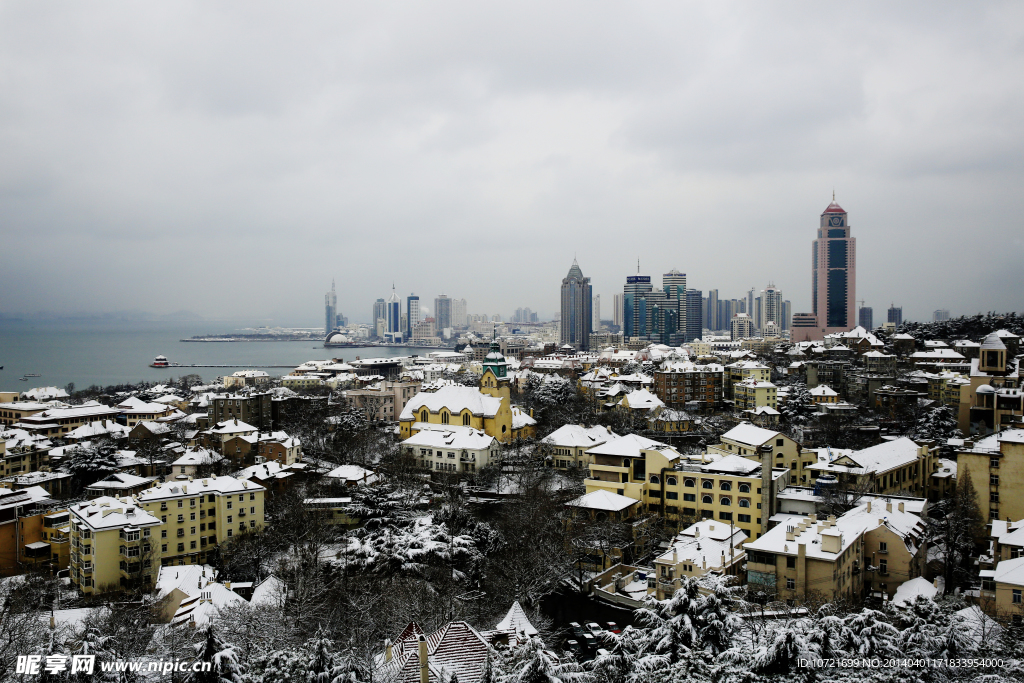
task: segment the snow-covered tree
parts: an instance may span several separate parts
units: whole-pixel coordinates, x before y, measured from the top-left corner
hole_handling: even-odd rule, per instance
[[[941,446],[950,438],[960,438],[962,434],[958,427],[958,422],[951,409],[947,406],[943,405],[931,409],[924,413],[917,422],[913,430],[912,438],[922,440],[933,440]]]
[[[900,652],[900,631],[886,620],[886,615],[876,610],[866,609],[851,615],[845,620],[850,635],[851,649],[854,656],[866,658],[881,658],[897,656]]]
[[[201,640],[195,644],[196,656],[194,662],[210,663],[210,671],[190,671],[185,678],[185,683],[243,683],[244,668],[240,662],[233,646],[223,641],[217,634],[215,628],[212,623],[200,631]]]
[[[99,480],[120,470],[117,458],[115,454],[118,449],[113,443],[106,442],[88,446],[80,446],[70,451],[60,466],[61,471],[72,475],[71,480],[75,488],[79,491]]]

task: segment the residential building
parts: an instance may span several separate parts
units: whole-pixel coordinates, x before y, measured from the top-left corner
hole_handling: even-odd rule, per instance
[[[24,415],[18,420],[21,428],[28,432],[44,436],[60,436],[68,433],[81,426],[96,421],[117,419],[124,411],[118,408],[106,406],[91,401],[78,406],[57,408],[46,408],[29,415]],[[16,414],[23,408],[21,404],[5,404],[0,412]],[[160,405],[160,411],[165,411],[168,407]],[[160,415],[171,412],[168,410]]]
[[[1021,390],[1018,360],[1012,359],[1005,344],[997,333],[990,333],[979,347],[979,357],[970,360],[970,384],[961,387],[958,415],[958,426],[964,434],[980,436],[1009,427],[1024,417],[1024,394]]]
[[[927,497],[932,475],[936,470],[938,464],[934,455],[927,446],[921,446],[905,436],[867,448],[850,452],[843,452],[832,449],[820,449],[813,451],[817,456],[817,462],[805,468],[811,473],[812,482],[824,475],[834,476],[840,485],[866,490],[875,494],[897,494]]]
[[[969,477],[976,492],[979,509],[987,523],[996,520],[1013,520],[1024,519],[1024,429],[1009,429],[977,440],[967,439],[957,451],[956,465],[958,484]]]
[[[747,553],[743,547],[748,538],[747,532],[733,525],[711,519],[704,519],[681,530],[669,543],[669,548],[653,560],[655,577],[649,577],[649,593],[653,593],[658,600],[668,599],[680,586],[683,577],[702,578],[710,574],[721,577],[742,575]]]
[[[243,393],[221,394],[211,396],[207,407],[210,422],[214,424],[232,420],[237,420],[251,425],[260,430],[268,431],[273,429],[277,417],[275,414],[277,406],[272,393],[268,392],[241,392]]]
[[[562,280],[561,291],[561,327],[560,344],[569,345],[578,350],[589,350],[589,335],[592,329],[592,289],[589,277],[584,277],[578,264],[575,259],[566,277]]]
[[[428,635],[415,623],[410,623],[393,641],[388,640],[383,654],[374,658],[372,680],[384,683],[437,683],[455,678],[466,683],[482,681],[490,669],[488,665],[490,646],[486,639],[465,621],[453,621]]]
[[[483,468],[498,462],[500,447],[496,438],[478,429],[456,425],[421,424],[422,428],[399,445],[402,452],[413,460],[417,466],[438,474],[474,474]]]
[[[749,315],[745,313],[737,313],[733,315],[730,324],[730,334],[732,340],[739,340],[748,338],[754,336],[754,328],[753,321]]]
[[[994,601],[988,605],[989,612],[1002,622],[1018,625],[1024,620],[1024,557],[1019,557],[1014,559],[1004,560],[997,565],[993,574]]]
[[[145,588],[153,585],[160,562],[157,535],[161,526],[160,519],[147,511],[132,499],[125,500],[106,496],[73,505],[70,509],[70,583],[87,595],[132,588]]]
[[[776,526],[761,537],[746,544],[748,590],[793,604],[821,599],[831,601],[843,599],[858,605],[865,597],[892,599],[900,585],[923,574],[927,555],[926,530],[922,518],[907,510],[903,503],[886,503],[884,508],[876,502],[868,502],[838,517],[819,518],[814,514]]]
[[[213,553],[221,543],[235,535],[262,528],[265,522],[264,488],[253,482],[226,476],[211,475],[207,478],[170,481],[145,490],[134,499],[145,511],[159,520],[159,539],[154,539],[154,549],[158,549],[158,557],[164,565],[202,564],[213,558]]]
[[[477,388],[460,386],[446,386],[432,393],[421,392],[409,400],[400,416],[400,437],[405,441],[423,428],[419,423],[448,425],[455,424],[480,430],[504,443],[520,436],[524,437],[534,432],[535,421],[516,430],[512,407],[507,398],[491,396]]]
[[[401,301],[396,292],[393,285],[392,293],[385,302],[385,331],[384,336],[385,342],[402,344],[403,338],[402,313]]]
[[[760,313],[754,319],[755,328],[763,330],[768,323],[774,323],[779,331],[783,329],[783,302],[781,290],[776,287],[773,283],[769,283],[765,289],[761,291],[760,299]]]
[[[17,490],[0,488],[0,577],[23,573],[30,568],[45,565],[58,568],[67,567],[67,539],[61,530],[66,512],[62,512],[48,492],[38,485]]]
[[[34,415],[42,412],[51,407],[47,404],[33,401],[16,401],[0,403],[0,423],[3,427],[8,428],[23,421],[25,417]]]
[[[288,466],[302,461],[301,441],[295,437],[290,437],[284,430],[270,433],[258,433],[256,464],[262,464],[270,462],[275,462],[281,465]]]
[[[933,321],[935,322],[948,321],[950,318],[950,311],[947,309],[936,309],[933,314]]]
[[[819,384],[808,391],[810,395],[813,403],[817,404],[828,403],[839,403],[839,394],[826,384]]]
[[[808,479],[807,467],[817,461],[813,453],[808,453],[793,439],[777,431],[762,428],[750,423],[742,423],[722,435],[720,443],[707,446],[707,453],[711,455],[727,456],[735,455],[759,461],[766,450],[770,449],[772,467],[790,469],[790,482],[804,484]]]
[[[892,324],[896,329],[902,324],[903,320],[902,307],[897,307],[892,303],[887,314],[887,322]]]
[[[602,444],[613,438],[617,438],[616,434],[606,427],[600,426],[587,427],[580,425],[564,425],[539,441],[538,455],[544,458],[546,465],[558,469],[579,468],[588,467],[594,460],[587,453],[588,449]]]
[[[694,410],[711,410],[722,406],[725,396],[725,370],[720,364],[697,365],[689,361],[670,361],[662,364],[661,368],[654,373],[654,391],[669,408],[686,408],[688,404],[695,403]]]
[[[383,380],[374,384],[361,389],[350,389],[342,392],[342,398],[352,407],[363,411],[369,420],[394,421],[402,412],[409,401],[418,394],[422,384],[419,380],[405,381],[395,381]]]
[[[750,378],[733,384],[734,408],[740,411],[753,410],[759,407],[766,407],[777,410],[777,386],[767,381],[760,381]]]
[[[748,380],[753,380],[759,382],[770,382],[771,371],[769,367],[756,361],[742,360],[724,366],[724,388],[728,397],[732,400],[736,400],[734,389],[735,384]]]
[[[873,321],[873,308],[869,307],[863,306],[859,308],[858,319],[858,325],[866,330],[874,330]]]
[[[403,331],[407,337],[411,336],[416,326],[421,322],[422,318],[420,308],[419,297],[412,293],[406,299],[406,326]]]
[[[613,294],[613,312],[612,319],[613,325],[621,331],[623,324],[623,312],[624,294]]]
[[[600,316],[601,302],[600,295],[595,295],[593,299],[591,331],[593,332],[601,329],[601,320]]]

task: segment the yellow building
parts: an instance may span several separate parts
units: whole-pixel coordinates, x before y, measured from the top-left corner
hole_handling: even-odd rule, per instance
[[[212,476],[200,479],[173,480],[143,491],[136,498],[140,506],[147,512],[159,518],[161,525],[157,541],[160,559],[164,565],[202,564],[211,558],[218,545],[234,535],[262,528],[265,522],[264,507],[265,488],[255,483],[228,476]]]
[[[607,442],[610,438],[617,438],[616,434],[606,427],[599,426],[587,427],[580,425],[564,425],[541,440],[537,451],[539,456],[545,458],[546,464],[557,469],[579,468],[588,467],[594,459],[587,453],[589,449]]]
[[[903,437],[857,451],[818,449],[814,452],[819,461],[808,467],[813,482],[822,475],[834,475],[840,484],[858,487],[864,486],[867,491],[877,494],[900,494],[926,498],[938,465],[936,458],[927,446],[921,446],[908,438]]]
[[[754,539],[767,530],[769,518],[776,508],[777,494],[788,485],[789,471],[783,468],[764,470],[760,462],[737,456],[703,456],[705,461],[686,459],[668,445],[632,434],[614,439],[587,452],[595,460],[590,466],[590,477],[584,481],[587,491],[605,490],[629,497],[642,503],[644,511],[660,514],[669,522],[689,524],[700,519],[712,519],[734,524]]]
[[[155,535],[161,524],[159,519],[141,508],[137,502],[109,497],[102,497],[71,506],[70,529],[71,533],[70,582],[85,594],[93,594],[135,587],[152,586],[160,564]]]
[[[1000,561],[994,572],[994,603],[982,603],[995,618],[1006,623],[1020,624],[1024,618],[1024,557]]]
[[[750,423],[743,423],[724,433],[719,444],[708,446],[707,450],[708,454],[727,455],[739,455],[760,461],[762,449],[766,446],[770,446],[772,450],[772,467],[786,467],[791,471],[790,482],[794,484],[806,484],[809,478],[806,468],[816,462],[816,454],[804,450],[797,442],[777,431],[762,428]]]
[[[23,573],[28,569],[45,565],[56,569],[67,568],[67,543],[57,519],[62,515],[53,509],[55,505],[48,492],[40,487],[28,487],[20,490],[0,489],[0,575],[7,576]]]
[[[924,521],[904,508],[903,503],[887,503],[884,508],[876,502],[868,502],[848,512],[838,519],[832,516],[822,520],[813,514],[774,527],[761,538],[746,544],[748,590],[763,592],[774,599],[785,600],[791,604],[818,599],[831,600],[844,599],[856,604],[870,595],[890,600],[901,584],[922,575],[927,555]]]
[[[312,375],[289,374],[282,377],[281,380],[282,386],[291,389],[306,389],[317,388],[324,385],[324,380],[318,376]]]
[[[420,430],[416,423],[461,425],[482,431],[504,443],[520,437],[525,438],[534,434],[536,422],[528,415],[517,409],[518,419],[513,415],[513,408],[505,395],[493,396],[477,388],[460,386],[447,386],[432,393],[420,392],[408,402],[399,419],[401,440],[406,440]],[[485,374],[483,382],[490,380],[490,376]]]
[[[810,389],[808,393],[811,395],[812,400],[815,404],[832,403],[839,403],[839,394],[828,386],[829,385],[821,384]]]
[[[724,371],[725,395],[735,400],[734,388],[736,384],[751,379],[760,382],[770,382],[770,368],[756,361],[748,360],[742,360],[725,366]]]
[[[1020,392],[1019,364],[1008,355],[1006,347],[997,333],[991,333],[981,344],[979,357],[971,360],[970,384],[961,385],[958,418],[958,426],[965,435],[983,435],[1009,427],[1024,411],[1024,398]]]
[[[957,478],[961,483],[968,475],[976,492],[978,505],[986,523],[996,520],[1011,520],[1024,518],[1024,429],[1013,429],[990,435],[980,440],[965,440],[963,446],[957,453]]]
[[[654,594],[658,600],[668,599],[680,586],[682,577],[701,578],[707,575],[743,577],[743,566],[746,562],[746,553],[743,547],[749,536],[745,531],[727,523],[706,519],[685,528],[670,542],[670,548],[654,559],[654,577],[649,577],[648,594]]]
[[[777,386],[770,382],[751,379],[733,384],[734,408],[742,411],[755,409],[759,407],[768,407],[777,410]]]

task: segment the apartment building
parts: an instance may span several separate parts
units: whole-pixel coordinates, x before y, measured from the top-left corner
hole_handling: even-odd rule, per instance
[[[756,361],[742,360],[725,366],[724,385],[726,394],[730,399],[735,401],[735,395],[734,388],[736,384],[750,379],[760,382],[769,382],[771,372],[769,367]]]
[[[762,537],[746,544],[748,589],[764,593],[775,599],[785,600],[790,604],[818,598],[828,600],[845,599],[855,604],[867,597],[891,599],[901,584],[923,574],[927,553],[924,522],[920,517],[907,510],[902,502],[895,504],[870,501],[837,518],[833,516],[821,519],[815,513],[774,527]]]
[[[986,523],[1002,520],[1015,520],[1024,519],[1024,429],[1011,429],[987,436],[979,440],[965,440],[957,453],[957,480],[962,481],[969,475],[976,493],[978,505]]]
[[[648,578],[648,594],[654,594],[659,601],[669,598],[680,586],[682,577],[701,578],[710,574],[721,576],[739,576],[747,559],[743,547],[748,537],[747,533],[733,525],[709,519],[705,519],[682,530],[670,541],[669,548],[654,559],[654,576]]]
[[[160,519],[144,510],[136,501],[106,496],[73,505],[70,509],[70,581],[83,593],[92,594],[130,588],[151,586],[154,582],[160,563],[156,536],[161,525]]]
[[[257,429],[264,430],[272,430],[274,421],[272,393],[267,392],[258,393],[240,393],[212,395],[209,400],[208,413],[210,422],[214,424],[235,420],[252,425]]]
[[[240,480],[233,477],[212,475],[208,478],[170,481],[143,491],[135,499],[139,507],[160,520],[159,538],[155,539],[158,556],[164,565],[202,564],[211,559],[219,544],[237,534],[261,528],[265,524],[264,487],[250,481]]]
[[[614,439],[589,451],[594,460],[590,467],[590,477],[584,481],[587,491],[606,490],[641,502],[645,511],[659,514],[671,522],[688,524],[701,519],[711,519],[734,525],[746,532],[749,537],[756,538],[767,530],[769,519],[777,505],[777,494],[789,484],[789,469],[771,467],[771,450],[763,450],[761,462],[735,455],[728,456],[697,456],[692,460],[682,456],[670,446],[633,434]]]
[[[45,438],[33,435],[24,430],[16,429],[10,429],[0,433],[0,478],[8,477],[22,473],[37,471],[48,467],[51,442]]]
[[[47,404],[33,401],[16,401],[0,403],[0,426],[9,427],[21,422],[26,417],[40,413],[51,407]]]
[[[724,399],[724,367],[718,364],[698,365],[688,361],[672,361],[663,364],[661,369],[654,372],[654,392],[670,408],[686,408],[688,403],[695,402],[705,409],[710,410],[721,406]]]
[[[767,407],[775,410],[778,406],[776,385],[768,381],[761,381],[751,378],[733,384],[733,392],[734,408],[740,411],[753,410],[759,407]]]
[[[779,432],[759,427],[750,423],[742,423],[722,435],[720,443],[707,447],[707,453],[713,455],[737,455],[760,461],[764,447],[770,447],[772,452],[772,468],[785,467],[791,469],[790,482],[794,484],[805,484],[809,477],[806,468],[817,461],[813,454],[806,452],[795,440]]]
[[[418,380],[406,381],[383,381],[362,389],[346,390],[342,395],[344,399],[351,407],[364,411],[369,420],[394,421],[398,419],[409,400],[418,394],[422,383]]]
[[[302,453],[300,440],[295,437],[290,437],[285,431],[279,431],[266,434],[258,434],[258,463],[274,461],[284,465],[289,465],[302,461]]]
[[[926,498],[933,474],[937,469],[938,464],[935,456],[927,446],[921,446],[908,438],[903,437],[857,451],[842,451],[831,449],[820,449],[813,451],[819,460],[806,468],[811,474],[812,483],[823,475],[833,475],[841,486],[857,487],[863,485],[873,494],[901,494]]]
[[[501,446],[494,437],[474,428],[455,425],[425,425],[417,433],[402,442],[400,446],[402,452],[415,461],[416,465],[434,473],[471,474],[498,461]]]
[[[96,402],[92,401],[81,405],[72,407],[48,408],[23,417],[19,420],[21,428],[32,433],[47,436],[60,436],[91,422],[103,420],[115,420],[121,411],[117,408],[102,405]],[[4,410],[9,411],[9,407]]]
[[[59,530],[60,511],[54,509],[54,502],[47,491],[40,487],[30,487],[20,490],[0,489],[0,577],[21,573],[33,566],[45,564],[59,568],[66,567],[66,539]]]
[[[573,467],[588,467],[593,461],[592,457],[586,453],[589,449],[605,443],[610,439],[619,437],[608,428],[600,426],[587,427],[580,425],[564,425],[539,441],[538,455],[544,458],[548,466],[563,470]]]

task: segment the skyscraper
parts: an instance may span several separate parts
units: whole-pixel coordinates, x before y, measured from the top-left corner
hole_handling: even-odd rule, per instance
[[[834,199],[821,215],[817,238],[813,243],[812,306],[821,335],[847,331],[854,327],[855,317],[856,253],[856,240],[851,236],[847,212],[835,202]]]
[[[452,300],[447,296],[442,294],[434,299],[434,314],[438,335],[442,335],[442,330],[452,327]]]
[[[401,308],[401,301],[393,287],[392,293],[386,301],[385,312],[386,317],[385,338],[388,341],[400,343],[402,341]]]
[[[652,290],[651,280],[650,276],[628,276],[624,289],[623,306],[623,328],[624,338],[645,336],[647,328],[647,311],[646,298]]]
[[[686,316],[685,333],[684,342],[702,339],[702,328],[704,320],[703,309],[703,303],[704,299],[700,290],[688,289],[686,292]]]
[[[760,301],[761,303],[759,316],[755,321],[755,327],[763,329],[768,322],[774,322],[779,330],[785,329],[783,322],[783,302],[781,290],[776,287],[773,283],[769,283],[767,287],[761,291]]]
[[[613,325],[618,327],[620,332],[623,324],[623,294],[618,293],[613,295],[613,304],[612,319]]]
[[[600,314],[601,302],[600,295],[595,295],[593,301],[593,316],[591,330],[599,330],[601,325],[600,320]]]
[[[893,323],[897,328],[903,323],[902,307],[897,307],[892,303],[888,310],[888,314],[887,318],[889,323]]]
[[[933,314],[933,322],[948,321],[950,318],[950,311],[947,309],[936,309]]]
[[[567,275],[562,281],[561,292],[561,344],[569,344],[579,350],[587,350],[589,346],[589,336],[591,331],[592,315],[592,290],[590,282],[590,278],[584,277],[575,259]]]
[[[792,308],[791,301],[784,299],[782,308],[783,312],[782,317],[782,323],[781,330],[790,330],[792,325]]]
[[[335,289],[335,283],[332,278],[332,287],[330,291],[325,294],[325,335],[329,335],[335,328],[337,321],[337,297]]]
[[[873,329],[873,308],[871,307],[862,306],[859,310],[859,318],[858,322],[859,326],[864,328],[865,330],[870,331]]]
[[[374,302],[373,309],[372,327],[376,331],[378,327],[378,321],[385,321],[383,325],[381,334],[377,336],[382,336],[384,330],[386,332],[386,303],[383,298],[379,298]]]
[[[412,293],[407,297],[406,306],[406,323],[407,327],[404,331],[409,335],[417,323],[422,319],[420,311],[419,297]]]
[[[710,289],[708,293],[707,309],[706,314],[707,321],[706,325],[710,331],[715,331],[721,329],[720,321],[718,316],[719,310],[718,289]]]
[[[467,301],[463,298],[461,299],[453,299],[451,307],[451,324],[453,328],[464,328],[467,324]]]

